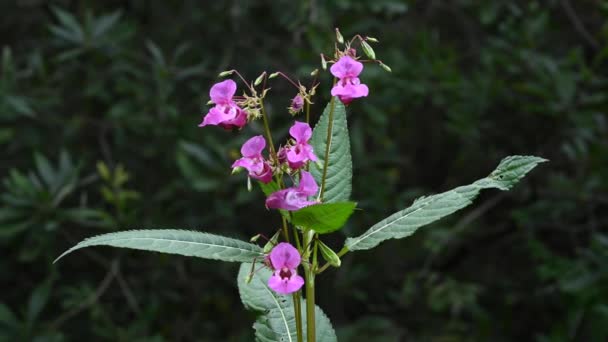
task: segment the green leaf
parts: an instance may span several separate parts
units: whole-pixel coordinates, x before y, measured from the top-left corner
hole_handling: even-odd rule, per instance
[[[291,296],[278,295],[267,286],[268,279],[272,273],[268,268],[264,267],[256,271],[251,282],[246,282],[251,270],[251,263],[243,263],[238,273],[238,286],[241,299],[246,308],[256,311],[261,312],[254,325],[256,341],[297,341],[295,318],[293,300]],[[337,337],[329,319],[317,305],[315,309],[316,342],[337,342]],[[305,302],[301,301],[304,339],[306,341],[306,323]]]
[[[330,112],[333,103],[333,121],[330,144],[329,157],[323,200],[324,203],[340,202],[349,200],[352,189],[352,162],[345,106],[336,98],[332,99],[325,109],[314,129],[311,141],[314,151],[318,159],[318,163],[311,163],[310,172],[321,187],[327,140],[328,125]]]
[[[157,230],[134,230],[105,234],[86,239],[62,254],[54,261],[56,262],[64,256],[78,249],[93,246],[108,246],[128,248],[189,256],[232,262],[247,262],[263,256],[262,250],[259,246],[239,240],[230,238],[196,231],[168,229],[161,229]]]
[[[498,167],[488,177],[480,179],[472,184],[459,187],[449,191],[415,200],[412,206],[404,210],[395,213],[374,225],[361,236],[347,239],[344,246],[352,251],[369,249],[388,239],[404,238],[414,233],[418,228],[436,221],[465,207],[472,203],[482,189],[495,188],[502,190],[508,190],[522,178],[538,164],[548,160],[532,156],[511,156],[502,160]]]
[[[336,203],[323,203],[305,207],[297,211],[293,212],[292,221],[293,225],[309,228],[320,234],[325,234],[333,232],[342,228],[353,212],[356,206],[356,202],[338,202]]]

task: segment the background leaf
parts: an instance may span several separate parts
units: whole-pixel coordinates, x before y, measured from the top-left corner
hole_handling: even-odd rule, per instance
[[[89,238],[79,243],[58,257],[55,262],[64,256],[78,249],[93,246],[108,246],[128,248],[189,256],[233,262],[244,262],[251,261],[255,258],[263,256],[260,246],[243,241],[217,235],[193,231],[169,229],[160,229],[158,230],[134,230],[105,234]]]
[[[462,186],[440,194],[420,198],[414,201],[413,205],[406,209],[395,213],[374,225],[361,236],[347,239],[345,245],[350,251],[369,249],[388,239],[404,238],[414,233],[418,228],[438,220],[471,204],[473,199],[479,194],[480,190],[490,188],[497,188],[503,190],[508,190],[538,164],[547,160],[532,156],[509,156],[501,161],[498,167],[487,177],[479,180],[470,185]]]

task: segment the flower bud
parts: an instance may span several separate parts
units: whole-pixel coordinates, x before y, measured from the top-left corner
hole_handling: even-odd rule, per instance
[[[262,82],[266,74],[265,70],[260,76],[258,76],[254,82],[254,85],[257,86]]]
[[[319,249],[323,257],[331,266],[336,267],[340,267],[341,263],[340,257],[328,246],[323,243],[323,242],[319,240],[317,241]]]
[[[277,72],[273,73],[269,75],[269,79],[272,79],[276,77],[280,74],[280,72]]]
[[[369,37],[364,38],[368,41],[376,43],[380,42],[375,38],[371,37],[367,36]]]
[[[321,54],[321,62],[322,68],[323,70],[327,70],[327,63],[325,59],[323,54]]]
[[[379,62],[380,66],[386,71],[388,72],[392,72],[392,69],[387,65],[381,62]]]
[[[234,73],[234,70],[227,70],[229,71],[224,71],[220,73],[219,72],[219,77],[225,77],[230,75]]]
[[[316,76],[318,73],[318,69],[316,69],[309,74],[312,76]]]
[[[341,44],[345,43],[344,42],[343,36],[341,34],[338,28],[335,28],[336,35],[337,41]]]
[[[261,235],[259,234],[257,234],[251,238],[250,239],[249,241],[253,243],[257,241],[260,237]]]
[[[281,230],[277,231],[265,245],[263,248],[263,253],[266,254],[270,253],[270,252],[274,247],[277,244],[280,231]]]
[[[376,59],[376,56],[374,51],[370,45],[365,41],[361,41],[361,46],[365,54],[371,59]]]

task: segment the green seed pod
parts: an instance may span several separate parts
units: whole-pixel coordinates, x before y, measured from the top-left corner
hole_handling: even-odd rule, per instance
[[[265,70],[260,76],[258,76],[254,82],[254,85],[257,86],[263,82],[261,81],[263,81],[266,74]]]
[[[227,70],[229,71],[224,71],[220,73],[219,72],[219,77],[225,77],[230,75],[234,73],[234,70]]]
[[[375,60],[376,58],[376,56],[374,51],[370,45],[366,42],[365,41],[361,41],[361,46],[365,54],[371,59]]]
[[[381,62],[379,63],[382,68],[388,72],[392,72],[392,69],[387,65]]]
[[[345,43],[344,42],[344,39],[340,32],[338,28],[335,28],[336,35],[337,41],[341,44]]]
[[[341,263],[340,257],[329,247],[322,242],[323,241],[318,240],[317,242],[319,247],[319,249],[323,257],[331,266],[336,267],[340,267]]]

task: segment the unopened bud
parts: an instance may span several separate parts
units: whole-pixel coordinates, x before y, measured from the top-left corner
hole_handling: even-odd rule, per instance
[[[325,70],[327,69],[327,63],[325,59],[323,54],[321,54],[321,61],[322,69]]]
[[[266,254],[270,253],[271,251],[274,247],[277,244],[280,231],[277,231],[266,244],[263,248],[263,253]]]
[[[214,104],[215,103],[211,100],[210,100],[205,104],[210,105]]]
[[[276,77],[280,74],[280,72],[277,72],[273,73],[269,75],[269,79],[272,79]]]
[[[369,37],[364,38],[368,41],[376,43],[380,42],[375,38],[371,37],[367,36]]]
[[[387,65],[381,62],[379,63],[382,68],[386,71],[388,72],[392,72],[392,69]]]
[[[259,234],[257,234],[251,238],[250,239],[249,241],[253,243],[257,241],[260,237],[261,235]]]
[[[335,28],[336,35],[337,41],[341,44],[345,43],[344,42],[343,36],[341,34],[338,28]]]
[[[224,71],[220,73],[219,72],[219,77],[225,77],[230,75],[234,73],[234,70],[227,70],[229,71]]]
[[[251,178],[249,177],[247,177],[247,189],[250,193],[252,190],[252,185]]]
[[[375,52],[374,51],[370,45],[365,41],[361,41],[361,46],[365,54],[371,59],[375,60],[376,58]]]
[[[316,69],[309,74],[312,76],[316,76],[318,73],[318,69]]]
[[[319,247],[319,249],[323,257],[331,266],[336,267],[340,267],[341,263],[341,259],[340,258],[329,246],[325,245],[322,241],[318,240],[317,242]]]
[[[245,278],[245,283],[248,284],[252,281],[253,275],[253,273],[248,274]]]
[[[258,76],[254,82],[254,85],[257,86],[262,82],[266,74],[265,70],[260,76]]]

